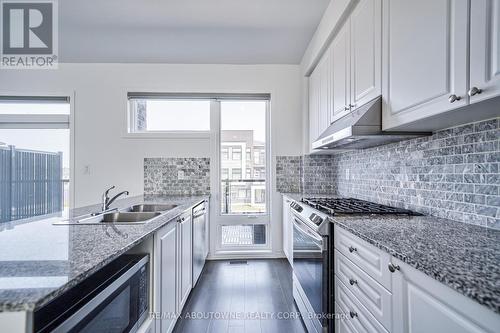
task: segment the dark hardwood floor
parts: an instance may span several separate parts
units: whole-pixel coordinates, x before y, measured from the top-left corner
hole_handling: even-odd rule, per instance
[[[192,333],[212,332],[217,333],[233,332],[244,333],[264,332],[269,333],[299,333],[306,332],[298,315],[298,310],[293,300],[291,267],[285,259],[267,259],[265,260],[247,260],[247,263],[230,263],[230,261],[207,261],[204,271],[186,304],[173,332]]]

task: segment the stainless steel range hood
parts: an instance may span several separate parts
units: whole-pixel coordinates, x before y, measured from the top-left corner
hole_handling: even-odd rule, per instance
[[[423,136],[431,135],[431,132],[398,132],[382,131],[382,98],[379,96],[374,99],[344,116],[334,121],[321,135],[318,140],[313,143],[313,149],[343,150],[350,149],[362,149]]]

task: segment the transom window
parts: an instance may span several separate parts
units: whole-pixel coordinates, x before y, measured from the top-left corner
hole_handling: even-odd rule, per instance
[[[128,133],[206,133],[210,131],[210,99],[184,99],[167,96],[145,96],[129,94],[129,110]]]

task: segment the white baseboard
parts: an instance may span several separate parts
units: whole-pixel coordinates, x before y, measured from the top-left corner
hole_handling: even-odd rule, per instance
[[[221,252],[214,254],[209,254],[206,260],[212,260],[235,259],[272,259],[285,258],[285,255],[283,251],[272,252],[272,251],[247,252],[236,251],[232,251],[230,252]]]

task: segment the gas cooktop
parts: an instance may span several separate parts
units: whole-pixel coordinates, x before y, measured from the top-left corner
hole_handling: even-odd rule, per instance
[[[315,198],[304,198],[300,201],[318,210],[330,215],[341,214],[380,214],[413,215],[421,215],[409,210],[378,204],[367,201],[351,198],[326,198],[319,197]]]

